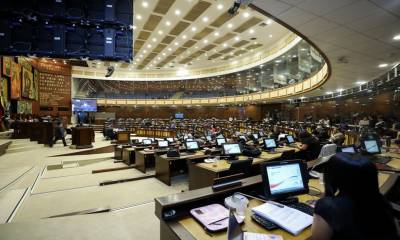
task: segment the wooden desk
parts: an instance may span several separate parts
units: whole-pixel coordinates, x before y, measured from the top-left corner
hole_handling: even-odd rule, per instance
[[[128,165],[135,164],[135,148],[131,147],[127,148],[123,148],[122,155],[122,159],[124,163]]]
[[[199,163],[189,164],[189,190],[192,190],[210,186],[212,186],[214,179],[226,176],[229,171],[230,167],[230,163],[224,160],[220,160],[216,163]],[[278,148],[276,153],[270,153],[264,152],[258,157],[253,159],[253,173],[259,174],[260,170],[259,168],[259,164],[268,161],[275,160],[281,157],[283,151],[294,150],[296,149],[294,148],[286,146],[282,148]],[[249,158],[244,156],[240,156],[238,161],[247,159]]]
[[[194,154],[190,155],[181,155],[180,157],[176,158],[171,158],[166,156],[166,154],[164,155],[156,155],[155,163],[156,171],[156,178],[164,183],[169,186],[171,185],[171,178],[173,175],[172,171],[177,168],[182,167],[187,167],[188,163],[188,161],[201,160],[206,158],[210,156],[209,155],[205,155],[203,151],[199,151]]]
[[[125,148],[129,148],[132,146],[128,145],[114,145],[114,159],[118,160],[122,160],[123,154],[123,149]]]
[[[135,165],[136,169],[137,169],[143,173],[146,173],[146,169],[155,165],[155,156],[154,151],[147,151],[142,150],[138,151],[135,151]]]
[[[190,216],[189,211],[194,208],[213,203],[223,203],[224,198],[231,195],[236,192],[250,193],[252,190],[262,188],[262,182],[260,175],[248,178],[243,180],[243,185],[238,187],[234,187],[230,189],[215,192],[209,187],[163,197],[155,199],[155,214],[160,220],[160,240],[178,240],[182,239],[189,240],[227,240],[226,231],[218,233],[206,233],[199,223]],[[276,234],[281,235],[286,240],[305,240],[311,238],[311,228],[309,227],[297,236],[293,236],[285,231],[280,229],[269,231],[260,226],[251,220],[250,213],[251,208],[263,203],[256,200],[251,200],[249,207],[246,212],[245,222],[242,226],[242,229],[253,232]],[[378,174],[381,193],[386,194],[394,185],[397,179],[397,175],[393,174]],[[323,187],[318,180],[313,179],[309,181],[309,186],[315,187],[319,189],[323,192]],[[307,195],[300,195],[299,200],[303,202],[310,199],[318,199],[318,197]],[[165,213],[169,213],[172,209],[176,212],[175,217],[165,217]]]
[[[91,148],[93,147],[92,142],[94,142],[94,129],[90,127],[73,127],[72,130],[72,145],[76,146],[77,149]]]
[[[130,132],[128,131],[118,131],[116,134],[116,139],[118,144],[130,143]]]

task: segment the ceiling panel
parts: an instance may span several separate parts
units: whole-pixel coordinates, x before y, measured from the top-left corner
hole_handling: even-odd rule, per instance
[[[176,37],[170,36],[165,36],[161,42],[165,44],[170,44],[175,38]]]
[[[159,0],[157,3],[157,4],[153,11],[156,13],[162,14],[166,14],[173,4],[174,4],[175,0]]]
[[[144,24],[143,29],[149,31],[153,31],[158,25],[162,18],[162,17],[157,15],[151,14],[153,15],[150,15],[146,23]]]
[[[211,6],[211,3],[204,1],[197,1],[199,2],[195,5],[193,7],[187,14],[184,18],[184,20],[190,21],[194,21],[202,14]]]
[[[154,49],[153,51],[159,53],[163,51],[167,46],[166,44],[158,44]]]
[[[214,44],[210,44],[202,48],[203,51],[209,51],[215,48],[216,47],[218,46]]]
[[[202,39],[214,31],[214,29],[208,27],[204,28],[202,31],[198,32],[195,36],[192,37],[196,40],[200,40]]]
[[[233,47],[239,48],[249,43],[250,42],[246,40],[242,40],[238,42],[233,45]]]
[[[256,17],[252,17],[252,18],[248,20],[235,29],[234,28],[234,32],[241,33],[249,29],[254,26],[263,21],[262,19]]]
[[[146,40],[150,37],[151,33],[152,32],[142,31],[141,31],[138,36],[137,38],[142,40]]]
[[[234,34],[229,32],[227,33],[223,36],[215,40],[214,43],[220,44],[229,40],[230,39],[231,39],[237,35]]]
[[[196,44],[197,42],[193,40],[189,40],[185,42],[182,46],[186,48],[189,48]]]
[[[178,22],[176,26],[171,30],[169,34],[171,35],[175,35],[176,36],[182,33],[190,24],[190,23],[182,21]]]
[[[227,48],[218,52],[221,54],[225,54],[230,52],[236,49],[234,48],[228,47],[230,48]]]
[[[234,16],[231,15],[226,12],[225,12],[221,14],[215,21],[210,24],[211,26],[216,27],[220,27],[227,22],[233,18]]]

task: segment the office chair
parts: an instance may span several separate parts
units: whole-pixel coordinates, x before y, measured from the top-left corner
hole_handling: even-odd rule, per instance
[[[246,160],[241,160],[233,161],[230,166],[229,173],[229,175],[231,175],[239,173],[244,173],[244,177],[246,177],[249,175],[252,165],[253,160],[254,159],[250,158]]]
[[[296,152],[295,150],[289,150],[282,152],[282,154],[280,158],[278,159],[281,160],[290,160],[297,159]]]

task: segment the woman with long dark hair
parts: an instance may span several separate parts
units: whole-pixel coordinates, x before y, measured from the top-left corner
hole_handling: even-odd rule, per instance
[[[315,207],[314,221],[312,229],[313,240],[326,240],[330,239],[335,240],[389,240],[400,239],[398,235],[396,225],[390,204],[386,200],[383,195],[379,192],[378,177],[378,173],[374,164],[366,157],[361,155],[345,153],[338,153],[332,157],[326,164],[324,168],[324,174],[325,196],[318,201]]]

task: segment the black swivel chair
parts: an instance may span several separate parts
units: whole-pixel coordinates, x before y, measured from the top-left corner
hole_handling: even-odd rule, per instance
[[[296,154],[295,150],[289,150],[282,152],[282,154],[280,158],[279,157],[279,161],[282,160],[293,160],[298,158],[298,156]]]
[[[250,158],[246,160],[241,160],[233,161],[230,166],[229,173],[229,175],[232,175],[240,173],[244,173],[244,177],[248,177],[250,173],[252,165],[253,160],[254,159]]]

